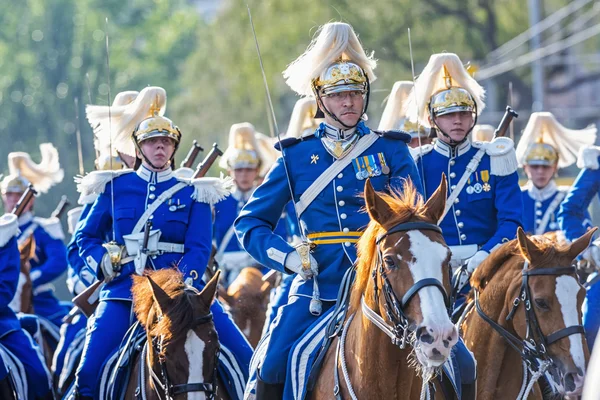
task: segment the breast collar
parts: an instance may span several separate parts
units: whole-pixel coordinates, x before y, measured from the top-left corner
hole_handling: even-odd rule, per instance
[[[439,139],[437,139],[434,144],[434,150],[440,154],[448,158],[455,158],[465,154],[471,149],[471,144],[470,140],[466,140],[466,141],[456,146],[451,146],[443,141]]]
[[[154,172],[150,170],[143,165],[142,165],[136,170],[136,175],[145,181],[149,183],[153,183],[153,184],[165,182],[169,180],[175,176],[173,171],[170,167],[166,170],[158,172]]]
[[[528,181],[526,185],[527,191],[530,197],[535,200],[542,202],[549,199],[555,195],[558,190],[558,187],[555,182],[553,178],[544,188],[540,189],[535,186],[531,181]]]

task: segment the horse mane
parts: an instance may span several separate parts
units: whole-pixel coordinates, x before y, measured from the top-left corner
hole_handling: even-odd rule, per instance
[[[162,336],[164,341],[163,354],[169,342],[175,338],[185,338],[188,330],[192,327],[194,320],[194,306],[190,298],[198,294],[195,289],[185,284],[182,273],[177,268],[166,268],[146,273],[166,294],[170,300],[168,306],[162,310],[164,314],[159,321],[156,317],[159,311],[154,309],[155,303],[153,292],[146,276],[133,276],[134,282],[132,288],[134,308],[137,318],[146,330],[149,336],[154,337]]]
[[[360,305],[360,301],[363,294],[373,297],[373,293],[367,293],[366,290],[368,283],[371,278],[372,267],[377,260],[377,237],[385,233],[386,229],[382,227],[379,223],[371,219],[368,225],[357,244],[357,272],[350,302],[350,310],[356,310]],[[406,180],[403,185],[401,193],[393,190],[389,193],[380,192],[376,193],[386,202],[393,212],[392,218],[389,222],[390,225],[395,225],[403,222],[414,221],[438,222],[436,221],[431,221],[426,215],[427,208],[422,197],[410,180]]]
[[[518,239],[515,239],[503,244],[497,249],[493,251],[475,271],[471,279],[473,287],[482,290],[486,287],[494,276],[501,270],[508,268],[521,272],[524,258],[521,252]],[[529,269],[544,268],[549,264],[553,264],[557,263],[557,258],[562,257],[564,252],[568,250],[569,244],[558,244],[545,235],[536,235],[527,237],[536,245],[538,251],[535,265],[529,265]]]

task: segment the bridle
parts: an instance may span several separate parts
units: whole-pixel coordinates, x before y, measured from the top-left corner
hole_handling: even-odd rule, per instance
[[[480,317],[485,321],[505,339],[512,348],[520,354],[523,360],[531,370],[538,371],[542,365],[549,365],[552,359],[547,350],[549,346],[563,338],[576,334],[585,334],[583,325],[574,325],[560,329],[546,336],[542,331],[533,307],[529,281],[529,276],[548,276],[575,275],[576,271],[575,267],[556,267],[533,269],[527,269],[529,264],[526,260],[522,272],[522,281],[519,293],[513,302],[513,306],[505,320],[509,322],[522,302],[525,308],[526,334],[524,339],[519,338],[497,323],[484,313],[479,302],[479,293],[475,288],[474,295],[475,307]]]
[[[151,375],[152,379],[156,386],[160,388],[164,394],[164,397],[156,390],[159,399],[171,400],[175,396],[191,392],[204,392],[208,400],[214,400],[217,390],[217,372],[219,356],[219,349],[217,349],[214,362],[215,363],[212,378],[209,382],[192,383],[182,384],[172,384],[169,378],[166,363],[162,357],[158,357],[160,372],[160,378],[153,370],[147,357],[146,363]],[[199,317],[194,320],[190,330],[202,325],[213,322],[213,315],[210,311],[208,314]],[[163,349],[163,338],[161,336],[152,338],[151,343],[151,350],[156,354],[160,354]],[[138,382],[138,389],[135,394],[139,398],[139,391],[143,385]],[[143,376],[143,368],[140,368],[142,374]],[[159,321],[163,316],[158,316]]]
[[[429,287],[437,287],[443,296],[446,307],[450,310],[451,304],[450,299],[442,283],[438,280],[434,278],[428,278],[422,279],[414,283],[402,297],[402,299],[398,299],[389,280],[385,271],[383,258],[381,250],[379,246],[383,239],[394,233],[403,232],[414,230],[422,230],[433,231],[442,235],[442,229],[436,224],[424,222],[406,222],[398,224],[376,239],[378,255],[377,262],[372,271],[372,275],[374,286],[374,292],[375,302],[379,304],[379,291],[383,294],[385,302],[384,307],[385,314],[391,325],[387,322],[366,304],[363,295],[362,302],[362,310],[366,317],[391,338],[393,344],[398,346],[402,349],[406,348],[406,344],[412,344],[409,338],[409,333],[411,332],[410,321],[404,311],[407,305],[420,290]],[[381,290],[378,285],[378,275],[382,277],[383,283]]]

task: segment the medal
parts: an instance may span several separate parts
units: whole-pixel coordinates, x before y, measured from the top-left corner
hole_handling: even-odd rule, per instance
[[[484,183],[483,187],[483,191],[488,192],[492,189],[491,188],[490,184],[486,182],[487,183]]]
[[[369,176],[369,172],[367,170],[363,170],[361,171],[362,177],[363,179],[367,179]]]
[[[473,194],[474,190],[472,186],[468,186],[466,189],[467,194],[469,194],[469,195]]]
[[[478,182],[473,186],[474,192],[478,194],[482,192],[483,188],[481,184]]]
[[[362,176],[362,171],[358,171],[360,172],[356,172],[356,174],[355,174],[357,179],[359,180],[363,180],[364,178]]]
[[[489,172],[488,170],[484,170],[480,172],[480,174],[481,178],[484,183],[483,185],[483,189],[485,192],[489,192],[491,190],[491,186],[489,183]]]
[[[390,169],[387,165],[383,165],[381,171],[382,169],[382,173],[386,175],[390,173]]]
[[[169,208],[169,211],[174,212],[177,210],[177,206],[173,205],[172,204]]]
[[[557,228],[557,224],[555,222],[551,222],[549,225],[549,228],[552,230],[556,230]]]

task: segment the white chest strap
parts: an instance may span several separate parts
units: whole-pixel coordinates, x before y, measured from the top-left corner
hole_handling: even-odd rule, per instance
[[[549,205],[543,217],[541,222],[535,231],[535,235],[542,235],[545,231],[547,226],[550,219],[554,214],[555,211],[565,197],[567,193],[559,191],[555,196],[553,200]]]
[[[379,136],[373,132],[362,137],[348,154],[341,159],[336,160],[333,164],[326,169],[301,196],[298,202],[295,204],[298,217],[303,213],[314,200],[337,175],[357,157],[365,151],[376,142]]]
[[[146,210],[142,215],[132,230],[132,234],[142,232],[146,223],[149,218],[158,208],[162,204],[180,190],[189,185],[183,182],[180,182],[164,192],[160,195],[157,198]]]
[[[438,224],[442,222],[448,212],[453,206],[455,201],[458,197],[467,182],[468,179],[473,172],[476,171],[485,153],[485,148],[480,148],[470,161],[466,168],[466,169],[458,183],[455,188],[447,199],[445,207],[444,212],[438,222]]]

